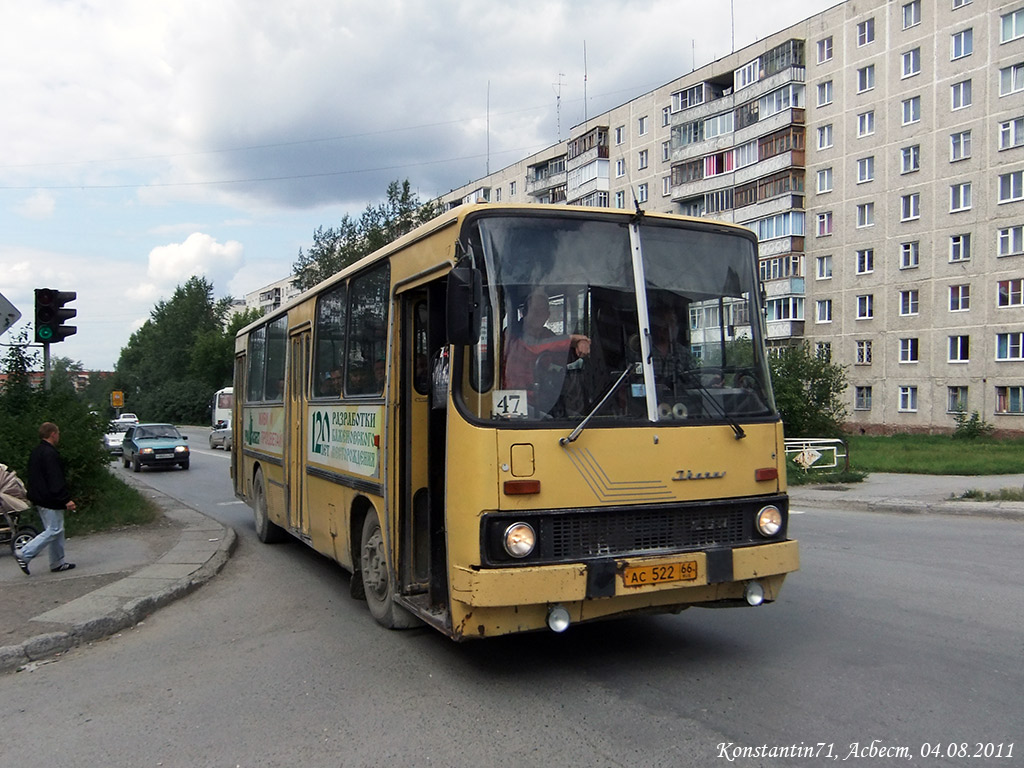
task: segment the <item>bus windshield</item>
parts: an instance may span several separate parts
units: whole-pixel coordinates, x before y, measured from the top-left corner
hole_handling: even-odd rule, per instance
[[[529,215],[506,215],[473,219],[463,240],[484,280],[481,339],[468,350],[462,376],[453,378],[456,400],[475,418],[509,426],[557,421],[571,424],[590,417],[593,423],[633,425],[654,422],[684,425],[774,419],[776,415],[763,348],[754,242],[738,233],[649,217],[627,224],[622,220]]]

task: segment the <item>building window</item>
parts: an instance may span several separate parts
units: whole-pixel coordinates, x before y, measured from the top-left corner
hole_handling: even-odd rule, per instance
[[[911,2],[904,4],[902,8],[903,16],[903,29],[907,29],[921,23],[921,4],[920,0],[914,0]]]
[[[816,257],[816,276],[818,280],[832,279],[832,256],[830,255]]]
[[[874,177],[874,156],[857,159],[857,173],[858,177],[857,184],[873,181]]]
[[[1024,200],[1024,170],[1021,170],[999,175],[998,200],[999,204]]]
[[[833,99],[833,82],[829,80],[818,84],[817,89],[817,106],[822,107],[832,103]]]
[[[867,203],[856,205],[856,224],[857,228],[862,228],[869,227],[874,225],[874,202]]]
[[[904,338],[900,340],[900,354],[899,359],[900,363],[915,363],[919,362],[918,349],[918,338]]]
[[[820,300],[816,302],[816,323],[832,323],[832,301],[830,298],[825,300]]]
[[[1024,413],[1024,386],[996,386],[996,413],[1011,414],[1017,414]]]
[[[871,410],[872,388],[871,386],[857,386],[855,389],[855,410]]]
[[[951,134],[951,162],[956,162],[970,157],[972,150],[971,138],[972,138],[970,130],[960,132]]]
[[[861,365],[870,365],[872,362],[872,340],[856,340],[856,364]]]
[[[913,193],[901,196],[901,221],[905,221],[915,220],[920,218],[920,193]]]
[[[916,172],[920,170],[920,145],[913,145],[901,149],[901,174]]]
[[[971,256],[971,235],[967,233],[950,236],[950,262],[961,262],[970,260]]]
[[[874,64],[857,69],[857,92],[862,93],[874,88],[875,84],[875,75]]]
[[[963,363],[969,361],[969,336],[966,335],[948,336],[948,362],[955,363]]]
[[[997,303],[999,308],[1010,307],[1019,307],[1024,306],[1024,279],[1013,279],[998,281],[998,299]]]
[[[1004,150],[1019,146],[1024,145],[1024,116],[999,123],[999,150]]]
[[[967,409],[968,386],[949,386],[947,389],[947,411],[951,413],[964,413]]]
[[[997,254],[999,257],[1024,254],[1024,225],[1018,225],[999,229],[998,232],[997,241],[998,245],[997,250]]]
[[[516,196],[517,190],[517,182],[512,180],[509,184],[509,191],[510,197]]]
[[[1001,16],[1000,39],[1001,44],[1024,36],[1024,7]]]
[[[648,201],[648,183],[643,183],[638,186],[637,199],[639,203],[644,203]]]
[[[833,57],[833,38],[830,36],[817,41],[817,63],[821,64],[831,60]]]
[[[915,289],[900,291],[900,315],[903,316],[917,315],[919,312],[919,291]]]
[[[859,139],[874,134],[875,130],[874,111],[870,110],[857,116],[857,133]]]
[[[873,294],[868,294],[866,295],[861,295],[856,297],[857,305],[857,310],[856,319],[869,319],[873,318]]]
[[[816,342],[815,347],[815,354],[817,358],[826,361],[831,361],[831,342]]]
[[[856,250],[856,274],[868,274],[874,272],[874,249],[868,249]]]
[[[950,312],[968,311],[970,308],[970,284],[962,284],[960,285],[954,285],[950,286],[949,294],[950,298],[949,305]]]
[[[951,185],[950,192],[950,212],[960,212],[968,210],[972,207],[971,182],[965,182]]]
[[[952,0],[952,9],[955,10],[968,5],[974,0]]]
[[[662,143],[662,162],[669,162],[671,159],[671,141],[666,141]]]
[[[671,195],[671,176],[664,176],[662,182],[663,180],[662,189],[662,197]]]
[[[997,334],[996,339],[996,359],[1000,361],[1015,360],[1024,360],[1024,333],[1020,332],[1008,333]]]
[[[875,37],[875,30],[874,19],[871,18],[857,25],[857,46],[861,47],[874,41]]]
[[[917,386],[901,386],[899,389],[899,411],[904,412],[916,412],[918,407],[917,404]]]
[[[620,158],[615,161],[615,177],[620,178],[624,177],[626,173],[626,163],[624,158]]]
[[[620,145],[624,143],[625,138],[624,134],[625,130],[625,126],[619,126],[614,129],[614,133],[615,145]]]
[[[642,170],[648,168],[648,159],[649,151],[645,149],[646,150],[641,150],[638,154],[638,170]]]
[[[833,221],[832,211],[817,214],[817,228],[816,232],[818,237],[827,236],[832,235]]]
[[[817,171],[817,193],[819,194],[831,192],[833,187],[833,179],[832,168],[827,168]]]
[[[951,60],[955,60],[970,55],[973,51],[973,29],[969,28],[956,33],[951,36]]]
[[[638,119],[638,135],[643,136],[647,134],[648,130],[648,116],[643,116]]]
[[[1001,69],[1000,70],[1000,97],[1009,95],[1024,90],[1024,63],[1020,63]]]
[[[620,209],[626,209],[626,200],[624,191],[617,191],[614,195],[614,207]]]
[[[921,70],[921,53],[920,48],[915,48],[902,54],[901,58],[902,70],[902,78],[910,77],[919,74]]]
[[[921,117],[921,100],[920,96],[915,96],[901,101],[902,119],[902,125],[906,126],[920,121]]]
[[[833,128],[832,124],[820,126],[817,130],[817,148],[820,150],[829,148],[833,146]]]
[[[971,79],[952,84],[951,89],[951,110],[957,110],[971,106],[972,102],[972,96]]]
[[[919,267],[919,261],[920,245],[919,241],[910,241],[901,243],[900,248],[900,269],[913,269]]]
[[[671,107],[666,106],[662,110],[662,127],[670,126],[671,122]]]

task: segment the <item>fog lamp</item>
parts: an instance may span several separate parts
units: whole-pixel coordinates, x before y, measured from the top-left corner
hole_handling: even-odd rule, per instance
[[[548,613],[547,620],[547,624],[551,630],[557,633],[563,632],[570,626],[570,616],[568,610],[563,606],[559,604],[550,607]]]
[[[524,522],[516,522],[507,527],[503,536],[503,545],[506,552],[514,558],[524,558],[533,552],[536,542],[535,530],[528,524]]]
[[[748,604],[752,606],[758,606],[762,604],[764,600],[764,590],[762,585],[757,581],[751,581],[747,583],[744,592],[744,597]]]

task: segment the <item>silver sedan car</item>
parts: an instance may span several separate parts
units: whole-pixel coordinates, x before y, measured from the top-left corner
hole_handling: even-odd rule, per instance
[[[209,445],[211,449],[220,447],[226,450],[231,450],[233,443],[232,426],[228,425],[227,426],[211,430],[209,437]]]

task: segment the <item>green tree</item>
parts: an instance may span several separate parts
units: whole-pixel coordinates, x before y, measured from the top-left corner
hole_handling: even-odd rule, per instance
[[[783,420],[787,437],[836,437],[842,434],[842,427],[847,411],[842,399],[847,386],[845,368],[832,362],[827,355],[813,352],[806,342],[799,345],[782,348],[770,357],[770,366],[775,399]]]
[[[293,264],[293,270],[299,290],[306,290],[351,264],[405,234],[436,215],[436,208],[430,203],[422,203],[411,189],[409,181],[392,181],[387,188],[385,201],[375,205],[368,205],[357,221],[347,214],[336,228],[317,228],[313,235],[313,243],[307,251],[300,249],[296,260]]]

